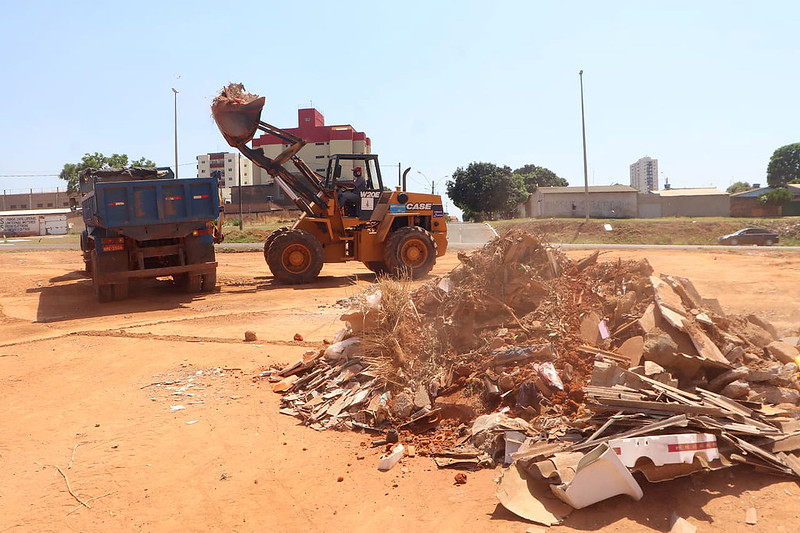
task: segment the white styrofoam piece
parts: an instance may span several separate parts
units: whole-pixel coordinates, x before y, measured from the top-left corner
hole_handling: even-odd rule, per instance
[[[606,444],[601,444],[583,457],[577,465],[574,477],[570,482],[559,485],[550,485],[551,489],[556,496],[574,508],[579,509],[620,494],[626,494],[638,501],[643,497],[643,491],[627,468],[622,463],[616,453]]]
[[[387,471],[397,464],[403,456],[405,451],[403,444],[399,443],[394,448],[389,454],[381,455],[379,463],[378,470],[383,471]]]
[[[715,435],[700,433],[688,433],[680,434],[636,437],[610,440],[608,444],[620,458],[625,467],[631,468],[635,466],[638,459],[642,457],[649,457],[655,466],[660,466],[667,464],[692,463],[696,454],[702,454],[710,461],[720,458]]]

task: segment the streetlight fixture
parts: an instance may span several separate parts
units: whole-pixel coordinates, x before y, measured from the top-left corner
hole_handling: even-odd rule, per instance
[[[584,70],[580,70],[579,75],[580,79],[581,97],[581,110],[582,126],[583,148],[584,177],[585,179],[585,221],[589,223],[589,200],[588,177],[588,168],[587,161],[586,142],[584,108],[584,93],[582,76]]]
[[[431,194],[435,194],[435,183],[428,179],[426,175],[420,171],[417,171],[417,173],[423,176],[427,183],[428,182],[431,186]]]
[[[177,96],[178,92],[175,88],[171,88],[174,94],[174,132],[175,154],[175,170],[174,174],[176,179],[178,178],[178,144],[177,121]]]

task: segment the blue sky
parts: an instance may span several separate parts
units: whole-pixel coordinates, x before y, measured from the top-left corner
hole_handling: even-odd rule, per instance
[[[0,39],[5,96],[0,103],[0,189],[19,191],[64,186],[57,178],[38,175],[57,174],[66,162],[78,162],[85,152],[125,153],[134,158],[145,156],[162,165],[174,165],[172,86],[177,89],[180,174],[194,175],[196,155],[229,149],[210,118],[210,103],[221,87],[234,80],[268,99],[262,119],[280,127],[296,127],[298,107],[317,106],[329,124],[350,124],[369,135],[390,182],[395,182],[397,163],[412,167],[410,188],[427,189],[433,179],[441,189],[453,170],[478,160],[516,168],[528,163],[546,166],[575,185],[583,185],[579,70],[584,70],[589,182],[595,185],[629,182],[628,165],[645,155],[659,159],[660,170],[674,187],[727,186],[736,181],[764,183],[768,159],[777,147],[800,141],[800,39],[797,34],[800,6],[797,2],[679,1],[667,2],[419,2],[148,2],[2,2],[5,24]]]

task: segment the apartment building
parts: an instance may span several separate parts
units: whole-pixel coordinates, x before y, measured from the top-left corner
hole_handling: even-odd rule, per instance
[[[227,201],[231,201],[231,187],[259,184],[259,182],[254,180],[253,165],[251,161],[237,152],[233,153],[223,152],[219,153],[210,153],[197,156],[197,178],[213,177],[215,172],[219,172],[220,182],[223,198]]]
[[[648,157],[644,157],[630,165],[630,186],[635,188],[643,193],[647,193],[651,191],[656,191],[659,189],[658,180],[658,160]]]
[[[356,154],[371,153],[371,142],[364,132],[357,131],[350,125],[326,125],[323,114],[314,108],[300,108],[298,112],[298,126],[294,128],[282,128],[308,142],[300,151],[298,155],[313,171],[322,174],[326,173],[328,158],[333,154]],[[269,135],[263,135],[252,140],[252,147],[261,149],[267,157],[274,158],[285,148],[289,146],[285,141]],[[256,168],[260,173],[260,180],[255,183],[271,183],[271,178],[261,169]],[[287,165],[290,171],[294,170],[291,165]],[[344,174],[351,169],[342,169]]]

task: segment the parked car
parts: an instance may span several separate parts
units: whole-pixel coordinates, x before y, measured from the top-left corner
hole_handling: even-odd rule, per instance
[[[770,246],[779,242],[779,236],[775,233],[771,231],[759,228],[744,228],[733,233],[719,237],[718,243],[725,245],[749,245]]]

